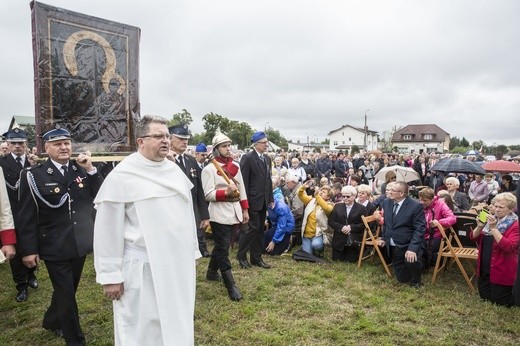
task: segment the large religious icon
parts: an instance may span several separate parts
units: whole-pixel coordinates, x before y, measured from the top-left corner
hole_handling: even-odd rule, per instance
[[[58,126],[68,129],[72,135],[75,151],[90,151],[100,153],[127,152],[134,150],[134,123],[139,119],[138,66],[140,29],[139,28],[57,8],[33,1],[31,1],[35,81],[36,119],[36,130],[39,135]]]

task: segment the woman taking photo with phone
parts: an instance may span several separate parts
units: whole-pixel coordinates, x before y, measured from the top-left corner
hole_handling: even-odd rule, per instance
[[[518,218],[514,211],[517,205],[516,197],[511,193],[506,192],[497,195],[492,202],[492,209],[495,214],[489,213],[486,217],[482,215],[477,216],[477,226],[470,234],[470,238],[479,242],[479,247],[477,264],[478,286],[479,294],[482,299],[487,300],[500,305],[508,306],[512,305],[512,288],[516,278],[516,272],[517,268],[520,239]]]

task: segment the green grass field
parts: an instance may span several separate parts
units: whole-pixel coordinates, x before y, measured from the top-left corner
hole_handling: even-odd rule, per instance
[[[431,285],[431,273],[423,276],[424,288],[416,290],[388,278],[377,261],[367,261],[359,270],[355,265],[342,263],[319,264],[296,262],[290,257],[265,258],[274,268],[265,270],[256,267],[248,270],[239,269],[235,259],[236,248],[231,255],[236,281],[244,297],[241,302],[231,302],[222,284],[204,280],[208,259],[199,260],[197,278],[197,296],[195,318],[195,344],[201,345],[413,345],[520,345],[520,309],[500,307],[480,300],[478,295],[471,293],[456,266],[441,275],[435,285]],[[40,288],[30,291],[29,301],[17,304],[14,299],[15,292],[8,266],[0,265],[0,345],[60,345],[64,342],[40,327],[44,311],[50,301],[51,285],[43,264],[38,273]],[[89,255],[77,296],[82,326],[89,345],[112,345],[112,304],[102,294],[100,286],[95,283],[92,257]]]

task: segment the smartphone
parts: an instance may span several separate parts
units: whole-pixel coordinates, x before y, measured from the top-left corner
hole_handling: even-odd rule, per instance
[[[489,211],[485,209],[481,209],[483,210],[479,213],[478,218],[480,222],[485,223],[487,222],[487,218],[488,218]]]

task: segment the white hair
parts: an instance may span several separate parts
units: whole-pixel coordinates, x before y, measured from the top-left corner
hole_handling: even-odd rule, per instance
[[[351,194],[355,196],[357,196],[357,191],[355,187],[350,185],[346,185],[348,186],[344,186],[341,191],[342,194]]]

